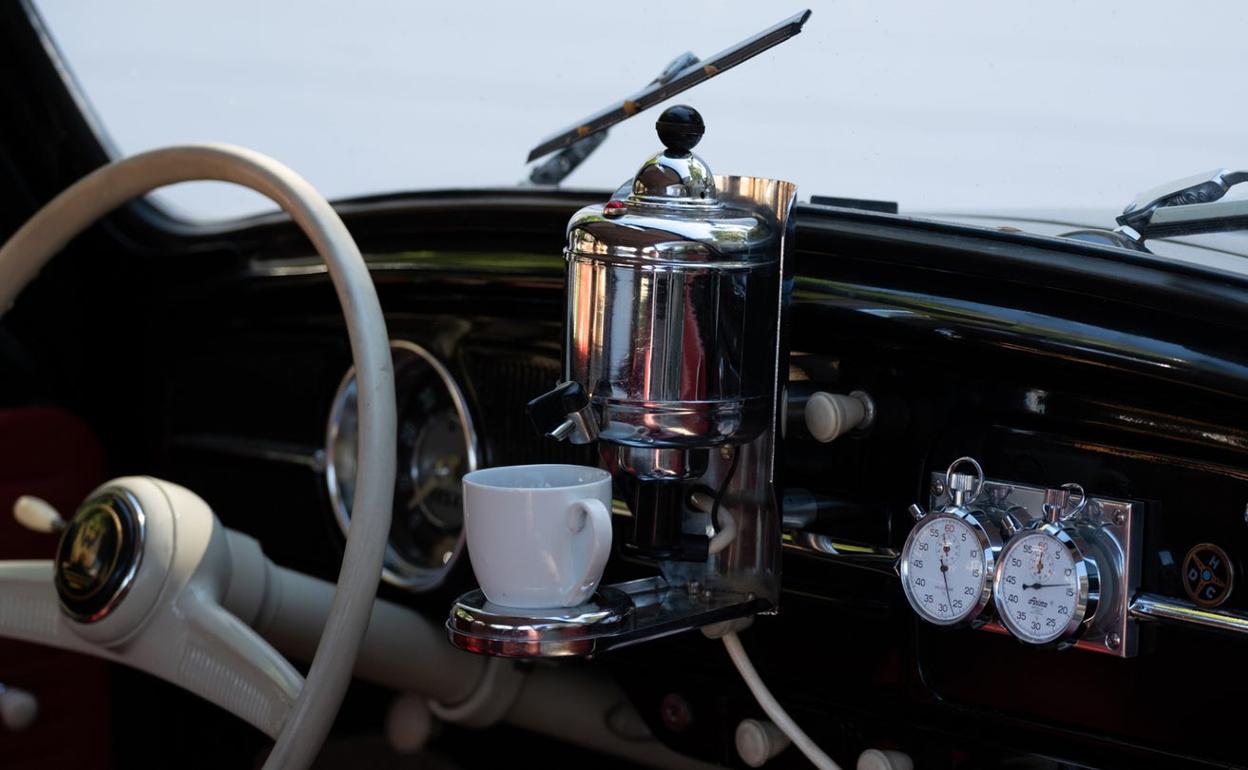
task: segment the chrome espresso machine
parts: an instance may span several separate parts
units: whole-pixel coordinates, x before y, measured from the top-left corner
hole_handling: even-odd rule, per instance
[[[613,474],[617,516],[631,517],[631,532],[614,556],[655,565],[655,576],[601,587],[588,603],[574,608],[518,610],[490,604],[478,590],[457,599],[447,624],[451,641],[460,648],[489,654],[530,657],[585,655],[697,627],[734,628],[754,614],[776,608],[779,594],[781,537],[776,462],[787,361],[785,318],[790,286],[785,269],[792,243],[791,218],[797,188],[786,181],[740,176],[715,176],[693,149],[704,133],[702,117],[689,106],[673,106],[663,113],[656,126],[664,147],[604,204],[582,208],[567,227],[566,317],[563,382],[529,404],[530,417],[542,434],[579,444],[597,442],[603,466]]]

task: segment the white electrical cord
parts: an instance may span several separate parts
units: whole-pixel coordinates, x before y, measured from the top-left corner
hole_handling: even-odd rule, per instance
[[[720,527],[711,538],[708,547],[708,555],[715,555],[727,548],[735,539],[737,535],[737,524],[735,518],[727,507],[721,504],[717,515],[719,519]],[[692,506],[700,510],[704,513],[710,514],[713,507],[713,497],[701,492],[696,492],[691,495],[690,501]]]
[[[726,549],[735,539],[737,535],[737,526],[735,518],[726,506],[721,505],[718,512],[721,526],[719,530],[711,539],[708,546],[708,555],[714,555]]]
[[[730,632],[721,637],[724,645],[735,666],[760,706],[770,719],[819,770],[840,770],[838,765],[811,740],[806,734],[792,719],[774,697],[762,681],[747,655],[736,633]]]

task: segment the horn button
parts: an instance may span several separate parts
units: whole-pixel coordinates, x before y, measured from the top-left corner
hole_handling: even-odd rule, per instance
[[[143,551],[144,515],[136,499],[127,492],[113,489],[87,500],[79,509],[62,534],[56,558],[54,582],[62,608],[71,617],[80,622],[95,622],[107,616],[124,597],[134,580]]]

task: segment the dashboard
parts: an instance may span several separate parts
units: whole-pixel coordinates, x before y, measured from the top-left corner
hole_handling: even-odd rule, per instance
[[[743,638],[760,673],[793,716],[835,756],[855,756],[866,746],[904,750],[922,767],[1225,767],[1245,764],[1234,696],[1248,685],[1242,658],[1248,620],[1248,470],[1248,280],[1081,242],[820,205],[798,206],[787,338],[787,423],[776,466],[783,493],[782,591],[778,612],[758,617]],[[353,394],[347,338],[328,276],[290,223],[275,217],[207,228],[175,221],[139,202],[71,245],[36,281],[0,325],[0,397],[6,405],[53,404],[79,415],[104,447],[108,475],[151,473],[197,490],[230,527],[257,538],[273,562],[332,581],[339,565],[352,496]],[[402,416],[395,516],[381,596],[442,620],[452,599],[474,585],[462,539],[458,479],[473,467],[548,462],[597,464],[595,450],[542,439],[524,415],[524,404],[560,381],[564,310],[563,230],[573,212],[605,194],[511,189],[387,196],[338,205],[371,266],[394,345]],[[698,634],[680,634],[599,655],[587,665],[610,671],[655,736],[691,758],[736,763],[733,728],[758,708],[723,652]],[[14,34],[13,57],[36,62],[10,84],[21,120],[4,122],[0,225],[14,229],[33,207],[103,160],[101,149],[34,36]],[[188,766],[233,766],[263,750],[255,734],[210,707],[144,676],[116,670],[112,676],[113,739],[128,767],[152,764],[200,745]],[[871,428],[821,443],[803,429],[801,404],[814,393],[868,393],[876,410]],[[392,694],[358,682],[342,711],[340,730],[362,733],[381,723]],[[616,555],[607,580],[649,575],[653,566]],[[768,766],[804,766],[791,750]],[[1047,516],[1049,540],[1031,540]],[[1033,591],[1055,593],[1032,606]]]
[[[1238,388],[1248,377],[1228,329],[1244,313],[1213,315],[1207,300],[1242,289],[1225,284],[1201,294],[1201,279],[1075,245],[980,229],[926,225],[898,217],[808,206],[799,210],[799,245],[790,324],[789,411],[815,390],[870,393],[878,413],[870,430],[821,444],[791,415],[781,452],[785,495],[783,594],[778,615],[758,619],[748,636],[760,670],[800,721],[837,751],[872,745],[906,749],[926,768],[1057,758],[1088,766],[1226,764],[1239,760],[1234,711],[1203,706],[1242,685],[1238,637],[1144,614],[1139,599],[1224,614],[1231,629],[1248,606],[1248,592],[1234,586],[1248,542],[1245,426]],[[392,214],[363,209],[348,221],[363,237],[399,356],[402,460],[385,596],[437,615],[472,581],[458,538],[454,481],[471,466],[539,462],[597,463],[594,450],[541,439],[524,416],[524,403],[559,380],[562,298],[559,224],[580,201],[533,195],[407,201]],[[202,490],[231,526],[258,537],[277,562],[329,578],[338,564],[342,522],[349,509],[349,357],[326,278],[277,223],[230,236],[253,249],[213,281],[170,282],[149,347],[165,352],[157,390],[166,410],[147,438],[162,474]],[[979,462],[987,486],[977,508],[1026,508],[1019,525],[1042,517],[1046,493],[1072,483],[1058,518],[1069,515],[1083,497],[1116,534],[1104,543],[1079,543],[1101,570],[1099,586],[1073,585],[1096,629],[1019,643],[1032,624],[925,622],[912,608],[901,573],[915,503],[930,517],[952,503],[945,469],[965,455]],[[715,762],[732,756],[731,725],[754,710],[748,691],[726,683],[726,661],[688,633],[597,657],[616,676],[654,732],[678,750]],[[645,574],[641,564],[613,558],[608,579]],[[1197,561],[1218,579],[1184,580]],[[703,716],[686,725],[671,716],[683,710]],[[1119,551],[1120,564],[1104,560],[1106,542]],[[999,618],[991,590],[984,618]],[[996,560],[1011,537],[999,530]]]

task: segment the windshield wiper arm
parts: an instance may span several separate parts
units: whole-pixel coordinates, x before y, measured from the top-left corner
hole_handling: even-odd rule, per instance
[[[1140,242],[1153,238],[1232,231],[1248,228],[1248,200],[1221,200],[1231,187],[1248,180],[1248,172],[1220,169],[1173,182],[1140,194],[1117,219],[1121,231]]]
[[[1232,187],[1248,180],[1248,171],[1234,171],[1219,169],[1168,183],[1139,194],[1116,219],[1118,226],[1112,230],[1093,228],[1064,233],[1062,237],[1150,253],[1144,241],[1157,238],[1248,230],[1248,199],[1221,200]]]
[[[570,145],[560,150],[550,158],[533,168],[529,176],[529,182],[538,185],[557,185],[588,158],[606,139],[609,132],[605,128],[600,131],[586,136],[575,141]],[[690,51],[682,54],[671,61],[648,86],[664,85],[686,68],[698,63],[700,59]]]
[[[527,162],[531,162],[549,153],[569,147],[678,94],[789,39],[799,33],[811,14],[811,10],[805,10],[705,60],[689,64],[662,83],[656,81],[637,93],[544,140],[528,154]]]

